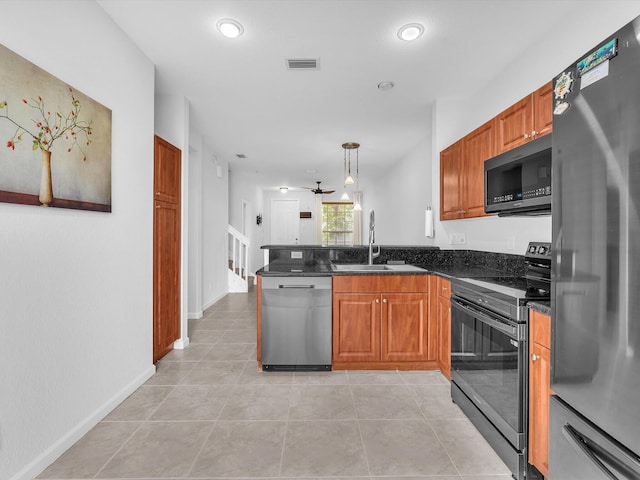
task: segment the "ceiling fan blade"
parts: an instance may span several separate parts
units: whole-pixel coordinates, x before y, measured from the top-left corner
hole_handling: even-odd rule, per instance
[[[331,194],[335,192],[335,190],[326,190],[321,193],[325,194]]]

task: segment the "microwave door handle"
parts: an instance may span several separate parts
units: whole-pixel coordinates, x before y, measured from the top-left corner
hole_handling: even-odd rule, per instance
[[[456,299],[452,297],[451,301],[453,305],[458,307],[470,313],[477,319],[514,339],[519,340],[518,336],[517,331],[514,327],[511,327],[491,318],[482,312],[476,309],[472,308],[468,306]]]
[[[590,448],[586,443],[581,435],[569,424],[565,424],[562,428],[562,434],[578,452],[586,456],[592,463],[596,465],[601,472],[610,480],[621,480],[611,472]]]

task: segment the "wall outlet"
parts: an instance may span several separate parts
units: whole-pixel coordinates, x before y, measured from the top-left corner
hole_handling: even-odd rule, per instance
[[[291,259],[301,259],[303,258],[303,254],[302,251],[291,251]]]
[[[454,245],[461,245],[466,243],[465,233],[450,233],[449,236],[449,244]]]

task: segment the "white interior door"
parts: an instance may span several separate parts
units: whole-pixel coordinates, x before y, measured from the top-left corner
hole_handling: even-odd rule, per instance
[[[300,232],[300,224],[299,213],[300,211],[299,200],[295,199],[288,200],[271,200],[271,245],[295,245],[299,244]]]

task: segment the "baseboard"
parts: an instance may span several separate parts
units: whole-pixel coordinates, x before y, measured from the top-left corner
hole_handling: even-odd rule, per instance
[[[225,292],[215,297],[204,305],[203,305],[202,309],[203,311],[207,309],[213,305],[222,298],[227,295],[228,292]]]
[[[155,374],[156,370],[155,365],[152,365],[115,395],[106,402],[67,433],[13,476],[10,480],[30,480],[34,478],[43,471],[96,425],[123,401],[135,391],[151,377]]]
[[[175,349],[184,349],[189,345],[190,341],[189,342],[189,337],[184,337],[186,338],[181,338],[175,341],[173,345],[174,350]]]
[[[199,319],[203,317],[203,310],[201,310],[197,312],[189,312],[188,314],[188,318],[189,320],[194,319]]]

